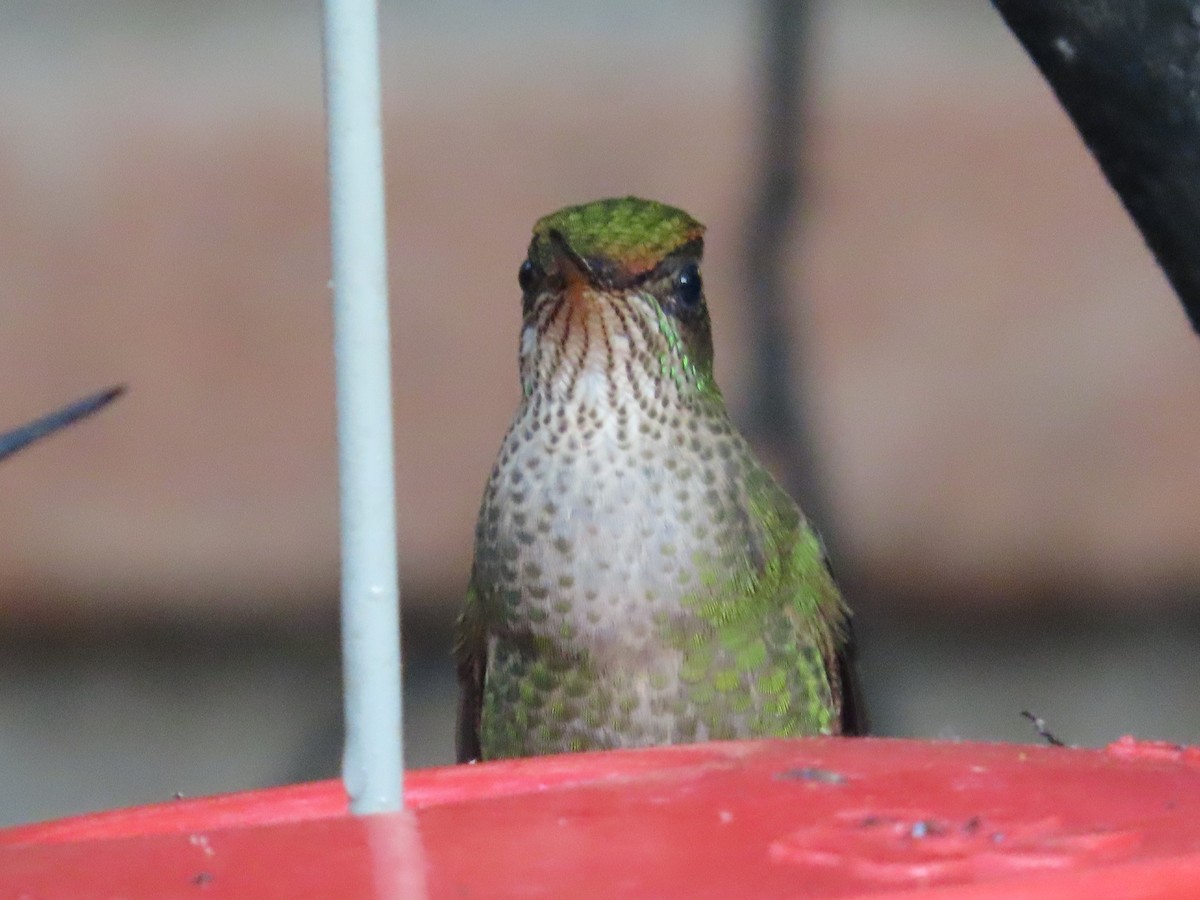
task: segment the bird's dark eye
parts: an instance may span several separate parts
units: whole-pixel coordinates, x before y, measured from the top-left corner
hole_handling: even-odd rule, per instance
[[[521,265],[518,274],[518,279],[521,289],[526,292],[530,290],[537,278],[537,269],[533,261],[527,258]]]
[[[678,271],[675,281],[676,297],[681,306],[689,309],[698,306],[702,298],[703,288],[702,281],[698,265],[693,262],[686,265]]]

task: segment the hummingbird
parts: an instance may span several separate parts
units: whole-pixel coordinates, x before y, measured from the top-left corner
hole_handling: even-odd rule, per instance
[[[855,691],[849,613],[831,575],[821,540],[798,507],[767,471],[731,420],[713,375],[713,342],[701,271],[704,226],[678,207],[626,196],[567,207],[538,220],[518,277],[523,300],[518,365],[523,394],[481,500],[467,600],[457,624],[455,653],[460,690],[456,747],[459,761],[726,739],[860,733],[864,726]]]

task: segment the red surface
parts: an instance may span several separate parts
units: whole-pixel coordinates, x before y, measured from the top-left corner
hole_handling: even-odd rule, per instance
[[[596,896],[683,897],[902,896],[984,898],[1033,897],[1200,897],[1200,751],[1126,739],[1103,751],[863,739],[820,739],[708,745],[558,757],[413,772],[409,776],[409,813],[352,819],[337,781],[113,812],[0,831],[0,898],[19,897],[580,897]]]

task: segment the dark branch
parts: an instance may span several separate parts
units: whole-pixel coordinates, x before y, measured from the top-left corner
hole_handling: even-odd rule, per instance
[[[1183,303],[1194,328],[1200,332],[1200,7],[1183,0],[992,0],[994,4],[1050,84],[1128,210]]]

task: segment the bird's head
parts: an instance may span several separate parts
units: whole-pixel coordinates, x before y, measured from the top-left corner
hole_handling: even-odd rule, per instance
[[[539,220],[518,277],[523,294],[523,324],[520,349],[522,386],[526,396],[615,407],[632,398],[642,405],[720,397],[712,378],[713,353],[710,324],[699,267],[705,227],[682,210],[654,201],[625,196],[564,208]]]

